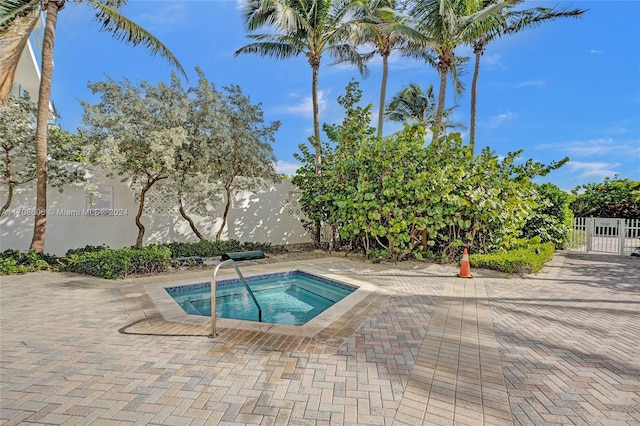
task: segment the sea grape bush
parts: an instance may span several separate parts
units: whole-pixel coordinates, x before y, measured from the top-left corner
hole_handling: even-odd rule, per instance
[[[574,197],[570,204],[570,207],[576,217],[598,217],[613,218],[640,219],[640,181],[635,181],[627,179],[620,179],[616,176],[613,179],[605,177],[602,183],[592,183],[579,186],[572,191]]]
[[[361,250],[373,258],[388,258],[396,261],[408,258],[421,258],[426,255],[447,259],[455,257],[463,246],[472,248],[474,252],[486,252],[499,248],[506,239],[518,237],[529,216],[533,214],[541,197],[531,179],[561,166],[567,159],[547,166],[530,160],[518,163],[521,151],[510,153],[503,159],[487,148],[474,158],[457,133],[448,134],[425,146],[425,130],[418,126],[407,126],[401,131],[389,137],[379,139],[370,125],[371,105],[364,107],[356,106],[362,96],[356,82],[347,86],[346,95],[337,99],[347,112],[341,124],[323,126],[330,142],[325,144],[323,162],[318,168],[313,153],[303,144],[296,158],[304,164],[292,180],[301,190],[300,204],[308,219],[309,228],[323,224],[335,229],[332,245],[337,248],[344,247]]]
[[[554,244],[556,248],[563,248],[567,243],[572,224],[573,214],[569,207],[571,199],[571,195],[550,183],[535,186],[538,193],[538,205],[534,209],[533,214],[528,217],[524,226],[521,232],[522,237],[527,238],[539,237],[542,242],[550,242]]]

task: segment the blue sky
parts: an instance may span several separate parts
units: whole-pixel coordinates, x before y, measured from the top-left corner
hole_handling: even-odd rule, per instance
[[[525,2],[525,6],[558,6],[590,9],[582,18],[556,20],[499,40],[488,46],[482,61],[478,88],[477,143],[479,147],[489,146],[500,155],[523,148],[522,158],[545,162],[571,157],[568,164],[539,181],[549,181],[567,190],[617,174],[622,178],[640,179],[640,1]],[[303,56],[282,62],[254,55],[233,56],[233,52],[247,43],[238,1],[154,1],[130,0],[123,13],[150,31],[168,46],[187,71],[191,85],[197,81],[194,67],[200,66],[216,87],[237,83],[254,103],[261,102],[267,121],[280,120],[282,124],[273,147],[279,162],[278,169],[290,175],[295,174],[296,162],[293,155],[312,133],[311,96],[311,69]],[[87,82],[104,80],[107,75],[117,80],[127,78],[132,81],[167,82],[173,69],[160,57],[153,57],[142,47],[132,47],[113,39],[109,33],[101,32],[87,5],[69,2],[59,15],[54,57],[55,64],[51,97],[61,115],[61,127],[73,131],[81,125],[82,109],[77,100],[93,101]],[[321,122],[333,123],[341,120],[343,112],[336,100],[352,77],[360,80],[364,103],[372,103],[376,112],[382,64],[376,59],[370,65],[370,75],[364,80],[354,68],[345,65],[331,66],[328,56],[319,72]],[[416,60],[394,56],[390,64],[387,99],[412,81],[425,87],[438,82],[435,70]],[[469,95],[469,89],[458,99],[454,119],[468,125]],[[397,129],[397,124],[385,123],[385,135]],[[457,50],[458,55],[472,56],[469,48]],[[472,70],[463,78],[470,88]],[[468,141],[468,131],[463,131],[463,138]],[[447,106],[455,105],[451,97]]]

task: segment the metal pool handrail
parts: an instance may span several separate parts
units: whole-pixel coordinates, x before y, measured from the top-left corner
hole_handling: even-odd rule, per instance
[[[216,289],[217,281],[216,279],[218,271],[223,265],[231,264],[240,278],[258,309],[258,316],[259,322],[262,322],[262,311],[261,307],[247,283],[244,277],[235,263],[233,259],[228,259],[218,264],[214,270],[211,285],[211,334],[209,337],[216,337],[216,310],[215,306],[216,300]]]

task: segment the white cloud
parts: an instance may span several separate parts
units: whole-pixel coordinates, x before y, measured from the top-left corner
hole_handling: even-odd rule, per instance
[[[548,83],[544,80],[531,80],[519,83],[514,86],[515,88],[534,87],[545,87]]]
[[[604,52],[602,51],[594,49],[592,49],[591,48],[590,53],[595,54],[601,54]]]
[[[570,161],[566,164],[572,171],[579,174],[579,178],[593,177],[602,178],[606,176],[612,176],[618,173],[614,169],[620,166],[620,163],[592,162],[578,162]]]
[[[618,149],[620,148],[615,146],[613,139],[609,138],[599,138],[583,141],[573,141],[568,143],[563,149],[571,155],[584,156],[601,155],[610,152],[614,149]]]
[[[295,175],[296,171],[302,166],[300,163],[296,163],[284,161],[278,161],[276,165],[276,171],[287,176],[291,176]]]
[[[309,118],[313,118],[313,108],[312,97],[308,96],[301,99],[297,104],[290,106],[282,108],[281,112],[289,114],[298,115]],[[326,109],[327,105],[327,101],[324,97],[324,91],[318,91],[318,103],[319,111],[321,112]],[[297,97],[296,94],[292,96]]]
[[[635,144],[630,142],[618,142],[612,138],[596,138],[585,140],[578,140],[538,145],[537,149],[560,151],[568,155],[580,157],[599,156],[610,154],[618,154],[622,153],[625,157],[632,157],[640,155],[640,145],[636,142]]]
[[[519,116],[517,114],[510,111],[496,115],[489,118],[488,123],[489,128],[495,128],[500,126],[505,122],[513,120]]]

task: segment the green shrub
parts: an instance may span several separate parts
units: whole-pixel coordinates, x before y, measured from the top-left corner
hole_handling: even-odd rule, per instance
[[[569,240],[570,233],[572,229],[572,225],[573,214],[569,207],[571,199],[571,195],[563,191],[553,184],[545,183],[536,187],[537,191],[538,203],[533,212],[528,216],[525,225],[519,232],[523,237],[528,238],[539,236],[543,242],[553,242],[558,249],[564,247]]]
[[[97,251],[90,251],[79,254],[72,254],[67,259],[66,271],[75,272],[110,279],[136,274],[163,272],[171,266],[171,251],[166,247],[152,245],[140,248],[136,247],[117,249],[105,249]]]
[[[0,275],[4,275],[21,274],[28,272],[26,268],[22,265],[17,265],[16,259],[10,258],[0,258]]]
[[[470,265],[473,267],[491,269],[513,274],[520,274],[535,273],[541,270],[546,262],[551,259],[555,251],[555,247],[553,243],[542,243],[514,249],[513,250],[497,252],[489,254],[473,254],[469,256]]]
[[[57,270],[61,264],[59,259],[54,255],[38,253],[34,251],[21,252],[17,250],[9,249],[0,254],[0,275],[6,275],[18,273],[24,273],[42,270]]]
[[[202,257],[213,257],[222,255],[223,253],[259,250],[266,252],[273,252],[278,250],[271,247],[270,243],[253,243],[249,242],[241,243],[235,240],[230,240],[226,241],[202,241],[186,243],[180,242],[174,242],[160,245],[168,248],[171,252],[172,258],[197,256]]]
[[[86,246],[82,248],[70,249],[66,252],[66,257],[68,257],[74,254],[78,255],[89,252],[96,252],[101,251],[110,248],[104,244],[98,246],[86,245]]]

